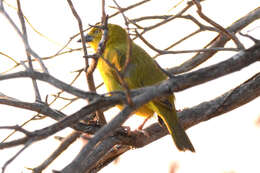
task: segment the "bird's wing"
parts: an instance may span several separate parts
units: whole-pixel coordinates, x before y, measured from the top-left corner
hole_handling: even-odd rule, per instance
[[[115,49],[117,56],[117,62],[114,64],[118,64],[118,70],[121,71],[123,70],[124,72],[123,76],[125,80],[131,89],[143,87],[155,84],[160,82],[166,79],[167,77],[158,67],[154,60],[140,47],[137,45],[133,44],[131,49],[132,49],[130,56],[130,60],[128,64],[126,65],[126,69],[123,69],[124,65],[125,67],[126,57],[127,53],[125,48],[119,47]]]

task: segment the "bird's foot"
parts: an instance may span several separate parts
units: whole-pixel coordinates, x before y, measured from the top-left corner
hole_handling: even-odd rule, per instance
[[[145,124],[148,120],[150,117],[147,117],[140,126],[139,125],[137,129],[139,130],[142,130]]]

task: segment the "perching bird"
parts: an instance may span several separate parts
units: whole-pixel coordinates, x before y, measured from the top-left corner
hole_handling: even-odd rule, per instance
[[[127,53],[128,49],[128,37],[127,33],[124,29],[117,25],[113,24],[108,24],[108,37],[106,43],[104,52],[102,57],[108,61],[120,72],[124,72],[123,79],[130,89],[134,89],[152,85],[159,83],[162,81],[167,79],[167,75],[161,70],[150,56],[140,47],[133,42],[130,42],[131,46],[131,53],[129,54]],[[149,118],[153,116],[154,112],[156,112],[165,124],[175,143],[178,149],[182,151],[189,150],[193,152],[195,151],[193,146],[189,139],[184,130],[178,122],[176,111],[174,104],[174,95],[170,95],[152,100],[138,109],[135,114]],[[114,68],[101,58],[99,57],[97,67],[99,70],[104,81],[105,86],[109,92],[116,91],[125,90],[122,86]],[[89,32],[85,38],[89,45],[96,51],[102,36],[102,30],[97,27],[93,27]],[[124,67],[127,55],[130,55],[128,64],[124,70]],[[122,105],[118,105],[119,108],[122,109]]]

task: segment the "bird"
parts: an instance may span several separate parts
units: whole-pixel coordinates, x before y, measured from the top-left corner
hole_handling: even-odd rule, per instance
[[[119,72],[123,73],[121,76],[129,89],[135,89],[158,84],[168,78],[168,77],[146,51],[129,39],[127,31],[118,25],[109,23],[107,25],[108,33],[103,53],[97,61],[97,66],[108,92],[120,91],[124,91],[125,89],[117,73]],[[173,93],[170,95],[157,98],[147,103],[136,110],[134,114],[148,118],[152,117],[156,113],[161,121],[166,125],[167,129],[173,140],[176,146],[180,151],[184,151],[188,150],[192,152],[196,152],[189,138],[178,121],[176,109],[174,103],[175,98]],[[93,26],[85,37],[85,40],[94,51],[98,51],[100,42],[102,37],[102,28]],[[116,105],[122,110],[123,105]],[[126,66],[125,67],[126,61],[128,61]]]

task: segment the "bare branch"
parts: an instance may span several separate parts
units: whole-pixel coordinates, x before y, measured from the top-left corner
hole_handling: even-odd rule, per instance
[[[254,62],[259,61],[260,56],[259,45],[256,45],[244,51],[241,51],[236,55],[227,60],[211,66],[198,70],[194,72],[181,75],[175,77],[166,81],[159,85],[163,88],[168,88],[163,91],[159,92],[160,91],[153,91],[159,86],[148,87],[135,90],[134,93],[143,93],[137,96],[139,97],[143,95],[143,94],[148,93],[149,97],[152,97],[151,93],[159,94],[157,96],[161,95],[170,88],[171,91],[178,91],[183,90],[192,86],[200,84],[210,80],[215,79],[222,76],[241,69],[241,68],[246,67],[250,64]],[[115,95],[110,97],[106,98],[98,96],[99,99],[96,99],[96,102],[91,105],[89,105],[82,109],[79,113],[74,113],[76,114],[71,123],[71,125],[68,121],[66,125],[70,124],[70,126],[74,124],[79,120],[83,118],[80,112],[85,110],[86,111],[84,115],[87,115],[96,110],[103,108],[112,106],[119,103],[123,99],[119,95]],[[12,104],[16,106],[21,102],[14,102],[16,101],[11,102],[7,100],[1,100],[9,103],[3,103],[6,104]],[[39,111],[43,111],[41,107],[37,108],[39,104],[33,104],[35,110],[40,109]],[[129,108],[125,110],[129,113],[133,111],[133,109]],[[26,107],[23,102],[20,107]],[[47,110],[44,114],[49,114]],[[28,106],[31,110],[32,105]],[[138,107],[142,105],[138,103],[134,104],[139,104]],[[38,74],[38,78],[36,79],[40,79]],[[65,125],[60,128],[64,128]],[[42,74],[38,72],[34,72],[37,73]],[[124,121],[124,119],[120,121]],[[0,79],[1,80],[2,75]],[[4,75],[7,76],[9,75]],[[69,118],[71,117],[66,117]],[[127,118],[129,117],[124,117]],[[66,120],[69,121],[71,120]]]
[[[141,34],[137,32],[137,31],[136,29],[136,34],[147,46],[161,55],[164,54],[178,54],[185,53],[204,52],[221,51],[238,51],[238,49],[236,48],[227,48],[217,47],[205,49],[186,50],[175,51],[161,50],[156,48],[145,39]]]
[[[146,3],[147,2],[152,1],[150,0],[144,0],[139,2],[134,4],[122,9],[123,12],[134,8]],[[120,12],[120,11],[117,12],[109,16],[109,18],[111,18],[121,13]]]
[[[125,109],[108,124],[97,132],[94,138],[93,137],[83,150],[84,157],[86,160],[89,151],[93,151],[91,148],[98,142],[106,136],[110,134],[120,126],[130,115],[133,111],[143,104],[156,97],[161,96],[170,92],[175,91],[179,91],[186,88],[191,87],[191,83],[194,84],[199,84],[204,82],[224,75],[241,69],[241,68],[245,67],[254,62],[259,60],[260,54],[259,50],[259,45],[256,45],[245,51],[241,51],[236,55],[225,61],[197,71],[183,75],[181,75],[163,82],[160,85],[143,88],[136,90],[140,94],[132,98],[134,105],[130,107],[125,105]],[[69,126],[74,126],[80,120],[94,111],[117,104],[118,104],[121,99],[118,97],[113,96],[106,98],[102,97],[91,104],[83,108],[77,112],[50,126],[34,132],[33,131],[31,136],[18,139],[17,140],[0,144],[0,148],[10,147],[26,143],[29,140],[37,141],[45,138]],[[253,96],[250,96],[252,99],[258,96],[257,94],[259,88],[255,87]],[[259,78],[257,75],[257,79],[252,80],[258,82]],[[36,73],[42,74],[38,72],[32,73],[27,73],[27,75]],[[250,99],[246,99],[242,102],[250,101]],[[78,160],[83,159],[80,155]],[[206,72],[210,69],[211,73]],[[226,100],[230,98],[225,96]],[[256,86],[260,86],[257,82]],[[248,89],[248,91],[252,91],[252,89]],[[228,96],[231,96],[230,91]],[[246,95],[242,97],[247,98]],[[9,75],[4,75],[5,77]],[[0,78],[4,76],[0,76]]]
[[[132,19],[130,20],[135,23],[138,22],[146,20],[163,19],[161,20],[163,20],[167,19],[173,16],[174,15],[158,15],[154,16],[143,16],[138,18]]]
[[[198,78],[198,76],[202,76],[202,74],[205,79],[209,77],[215,77],[217,71],[227,71],[230,69],[221,70],[221,68],[226,66],[222,63],[218,64],[217,68],[216,65],[200,70],[198,70],[196,74],[192,73],[186,76],[182,74],[182,77],[177,76],[175,80],[175,78],[170,79],[166,82],[164,82],[155,88],[151,87],[146,87],[148,92],[143,92],[139,95],[133,98],[133,103],[132,107],[126,106],[112,121],[97,132],[96,134],[89,142],[81,151],[80,153],[71,164],[66,167],[63,171],[64,173],[69,172],[74,168],[80,166],[78,165],[80,162],[82,167],[82,162],[85,163],[88,157],[86,156],[90,155],[95,148],[97,143],[103,140],[107,136],[117,129],[130,115],[134,110],[148,101],[156,97],[156,94],[160,93],[159,95],[161,96],[167,93],[167,90],[174,91],[174,86],[178,88],[175,82],[179,78],[180,80],[191,79],[185,84],[189,85],[194,78]],[[245,56],[247,60],[253,57],[258,59],[260,58],[259,45],[256,45],[248,50],[242,51],[232,58],[229,59],[228,67],[234,67],[230,63],[239,59],[244,55],[248,53],[251,55]],[[210,68],[212,73],[200,73],[209,68]],[[80,170],[82,171],[85,170],[85,167]],[[253,95],[254,98],[259,95]],[[238,70],[238,66],[234,69]],[[147,96],[146,93],[150,93]]]
[[[87,162],[85,163],[84,164],[85,169],[88,170],[94,167],[95,164],[104,156],[118,143],[120,143],[119,139],[115,137],[110,137],[107,139],[103,140],[101,144],[97,146],[95,150],[88,156],[89,158]]]
[[[182,10],[177,14],[176,15],[162,21],[154,25],[148,27],[142,28],[145,30],[140,34],[144,34],[144,33],[149,31],[160,26],[169,22],[181,16],[189,9],[193,6],[193,3],[187,3],[187,6],[182,9],[184,10]]]
[[[143,0],[125,8],[121,6],[114,0],[117,12],[108,17],[106,13],[107,2],[102,0],[100,10],[102,14],[102,22],[95,26],[101,28],[103,32],[97,53],[88,56],[83,32],[89,29],[83,30],[81,18],[74,7],[71,0],[67,0],[73,14],[78,23],[79,33],[73,36],[69,40],[55,55],[42,58],[33,51],[29,42],[26,27],[26,18],[23,14],[21,7],[20,0],[17,0],[17,11],[21,26],[20,28],[3,7],[4,0],[0,0],[0,12],[22,40],[26,50],[27,60],[19,62],[12,58],[10,52],[0,53],[8,61],[12,61],[11,67],[0,74],[0,82],[10,79],[27,78],[32,79],[36,95],[36,101],[31,103],[8,96],[0,92],[0,104],[12,106],[17,109],[24,109],[35,113],[25,123],[14,126],[3,125],[0,129],[8,130],[21,133],[23,137],[18,137],[0,142],[0,150],[21,145],[22,148],[3,165],[2,172],[29,146],[35,142],[46,138],[68,127],[76,131],[61,141],[60,146],[42,163],[31,171],[38,173],[44,170],[83,133],[86,132],[88,142],[82,149],[75,159],[60,172],[73,172],[77,173],[90,172],[97,172],[119,156],[132,148],[140,148],[167,135],[168,131],[157,123],[151,125],[142,131],[124,131],[122,125],[139,107],[155,98],[163,96],[190,88],[238,71],[260,60],[260,41],[250,36],[255,43],[255,45],[245,50],[243,49],[230,57],[223,57],[227,60],[197,70],[189,71],[206,61],[219,51],[237,51],[238,49],[226,48],[225,44],[231,39],[238,48],[243,48],[235,34],[248,25],[260,18],[260,6],[235,22],[229,28],[224,28],[209,18],[203,11],[199,0],[191,0],[178,9],[174,9],[174,15],[140,16],[135,19],[129,20],[126,11],[137,7],[151,0]],[[170,78],[155,85],[131,90],[124,83],[121,77],[130,61],[131,54],[130,36],[128,39],[127,57],[122,71],[115,70],[122,85],[126,88],[127,92],[117,91],[101,95],[96,93],[96,89],[92,75],[96,67],[98,58],[102,58],[108,36],[107,21],[118,14],[122,14],[129,35],[141,40],[151,49],[155,51],[157,55],[183,53],[197,53],[192,58],[181,65],[168,70],[162,69]],[[186,129],[237,108],[251,101],[260,96],[260,73],[258,73],[238,86],[213,99],[178,112],[179,122]],[[68,84],[49,74],[43,62],[54,57],[76,51],[83,50],[85,61],[85,69],[78,70],[76,76]],[[195,25],[189,34],[175,41],[168,39],[170,45],[163,49],[159,49],[150,43],[143,34],[171,22],[179,17]],[[171,48],[204,31],[209,32],[218,32],[218,36],[197,50],[192,48],[188,50],[172,51]],[[23,127],[24,124],[36,119],[40,120],[45,117],[49,117],[57,121],[51,125],[39,128],[33,131]],[[37,85],[37,79],[58,89],[57,93],[48,93],[44,102],[37,102],[40,98],[40,92]],[[104,111],[119,104],[125,108],[111,121],[107,124],[102,119]],[[87,100],[89,104],[69,115],[62,113],[63,109],[75,101],[80,99]],[[90,92],[71,86],[85,70]],[[71,49],[67,47],[77,35],[81,35],[82,48]],[[24,67],[25,71],[11,73],[9,72],[17,67]],[[130,33],[130,24],[139,29],[135,34]],[[42,72],[36,72],[34,61],[38,61]],[[190,10],[194,4],[200,18],[194,17],[194,11]],[[148,23],[147,27],[141,26],[141,21]],[[99,117],[100,123],[93,121],[95,117]],[[51,105],[60,101],[64,104]],[[175,76],[172,74],[184,73],[184,74]],[[153,20],[150,25],[148,20]],[[89,57],[93,60],[90,64]]]
[[[195,5],[196,5],[198,10],[197,11],[197,12],[201,18],[208,22],[209,23],[217,28],[225,34],[231,39],[232,39],[237,46],[238,49],[244,49],[244,46],[243,45],[238,39],[235,35],[233,35],[227,30],[220,25],[215,22],[209,18],[202,12],[202,8],[199,1],[197,0],[192,0]]]
[[[188,71],[196,67],[204,62],[214,55],[214,54],[218,52],[216,49],[216,51],[212,51],[203,53],[204,54],[198,53],[189,60],[180,65],[180,66],[169,69],[169,72],[175,74],[183,73]],[[229,27],[226,30],[230,33],[235,33],[241,30],[248,25],[256,20],[260,18],[260,7],[258,7],[246,15],[235,22]],[[219,35],[211,41],[209,45],[210,46],[208,49],[219,47],[223,47],[230,39],[231,38]]]
[[[163,50],[168,50],[181,43],[189,38],[190,38],[195,35],[201,32],[203,30],[199,29],[191,33],[179,40],[175,42]],[[154,59],[161,55],[159,52],[158,54],[153,57]]]
[[[52,76],[48,74],[34,71],[30,72],[26,71],[22,71],[20,72],[3,75],[0,75],[0,81],[3,80],[9,79],[18,78],[28,77],[33,78],[44,81],[56,87],[69,93],[79,97],[82,98],[91,100],[96,99],[100,97],[99,95],[93,92],[86,92],[76,88],[59,80]]]
[[[190,20],[197,25],[198,25],[198,27],[202,30],[206,30],[219,32],[219,30],[213,27],[208,26],[204,25],[201,23],[194,17],[190,15],[182,15],[178,16],[168,15],[160,15],[156,16],[145,16],[138,18],[129,20],[133,23],[136,24],[136,22],[138,22],[146,20],[150,20],[159,19],[166,20],[170,18],[171,17],[177,18],[181,18],[185,19]],[[137,27],[140,29],[143,27]]]
[[[192,108],[183,111],[178,113],[179,117],[179,121],[185,129],[193,126],[201,122],[205,121],[229,111],[230,111],[244,104],[245,104],[259,96],[260,96],[260,73],[259,73],[250,79],[234,89],[227,92],[213,100],[206,102],[200,104]],[[102,157],[99,155],[105,155],[104,151],[99,148],[113,147],[112,145],[104,147],[105,144],[114,144],[112,143],[118,140],[113,136],[109,137],[96,147],[96,140],[99,141],[105,136],[101,137],[101,132],[106,130],[110,124],[120,119],[123,120],[122,116],[127,116],[127,114],[121,114],[119,119],[119,115],[106,126],[99,131],[97,133],[88,143],[74,160],[74,161],[60,172],[64,173],[68,172],[73,169],[78,171],[75,171],[79,173],[93,168],[94,163],[98,161]],[[141,132],[135,132],[126,137],[120,135],[115,137],[121,138],[120,142],[126,145],[130,145],[136,147],[142,147],[164,136],[168,133],[166,129],[163,128],[157,123],[150,126],[144,130],[147,135]],[[85,156],[89,153],[88,157]],[[104,150],[108,152],[108,149]],[[127,108],[124,109],[126,112]]]
[[[242,34],[244,33],[239,32],[239,34],[250,39],[251,40],[256,44],[258,44],[260,41],[260,40],[257,39],[247,34]]]
[[[92,66],[89,66],[89,58],[86,47],[86,41],[84,36],[82,22],[80,18],[75,9],[71,0],[67,0],[74,15],[78,23],[80,32],[81,40],[84,53],[85,63],[85,70],[86,78],[90,91],[96,92],[95,85],[93,77],[93,73],[96,66],[96,62],[93,62]],[[105,119],[103,113],[99,112],[97,112],[97,118],[103,122],[105,122]]]
[[[25,50],[27,57],[29,66],[29,70],[31,71],[35,70],[33,68],[33,66],[30,53],[29,50],[29,46],[28,48],[29,43],[27,35],[27,29],[26,31],[25,21],[23,16],[24,16],[22,11],[21,8],[20,2],[21,1],[17,0],[18,12],[18,17],[19,15],[20,22],[22,26],[22,36],[25,43],[24,46],[25,44]],[[33,77],[32,80],[35,96],[35,100],[41,102],[41,98],[38,86],[36,81]]]
[[[45,73],[48,73],[48,71],[46,67],[42,61],[40,56],[35,52],[33,50],[28,43],[24,38],[22,33],[19,29],[15,23],[8,14],[5,10],[3,4],[3,0],[0,1],[1,2],[0,7],[0,13],[4,14],[3,15],[8,21],[17,33],[21,38],[28,52],[30,52],[30,54],[36,58],[40,65],[42,69]]]
[[[10,129],[18,131],[26,135],[26,136],[30,136],[31,134],[31,132],[30,132],[25,129],[24,130],[21,126],[15,125],[17,126],[0,126],[0,129]]]
[[[168,94],[166,93],[170,91],[168,87],[163,87],[157,86],[156,88],[154,87],[147,87],[147,92],[142,93],[136,97],[132,98],[133,102],[133,105],[129,106],[130,105],[126,105],[122,111],[109,123],[101,128],[90,141],[86,144],[80,152],[80,154],[66,167],[62,170],[62,173],[68,173],[72,171],[73,169],[75,173],[75,168],[77,167],[76,173],[79,173],[86,170],[85,164],[86,164],[88,156],[90,156],[94,150],[97,144],[98,143],[103,140],[106,136],[110,135],[126,121],[134,111],[144,104],[153,99],[157,96],[158,92],[161,95]],[[81,163],[80,165],[78,164]]]
[[[19,156],[24,150],[30,146],[31,142],[32,141],[28,141],[14,156],[7,161],[6,162],[2,168],[2,173],[4,173],[7,166]]]
[[[17,100],[13,99],[4,98],[0,98],[0,104],[8,105],[13,107],[25,109],[37,112],[40,114],[45,115],[57,121],[63,120],[66,116],[66,115],[61,112],[60,111],[51,109],[49,106],[42,103],[30,103]],[[76,124],[71,126],[71,128],[83,132],[93,134],[98,130],[100,126],[95,124],[94,125],[88,124],[78,123]],[[115,98],[113,102],[110,106],[114,105],[119,102],[119,101],[118,97],[116,100]],[[92,115],[89,115],[89,119],[91,120],[92,119]],[[97,107],[97,109],[101,109],[101,107]],[[102,104],[102,100],[101,103],[99,104]],[[27,132],[30,133],[32,132]]]
[[[114,144],[117,145],[112,148],[104,155],[102,157],[96,164],[93,163],[91,167],[89,172],[97,172],[106,166],[110,163],[114,161],[121,155],[125,153],[127,151],[131,149],[133,147],[126,145],[118,145]],[[111,141],[109,137],[108,139],[105,140],[109,140]],[[115,139],[114,141],[116,141]]]
[[[64,151],[79,137],[81,133],[77,132],[73,132],[64,139],[63,140],[61,144],[59,146],[45,161],[37,167],[33,169],[32,168],[33,172],[34,173],[40,173],[45,169]]]
[[[243,68],[259,60],[260,54],[259,43],[246,50],[242,50],[235,55],[228,59],[219,63],[198,70],[193,72],[177,76],[173,79],[168,79],[169,83],[172,82],[176,82],[179,86],[173,86],[172,89],[175,92],[183,90],[188,88],[220,77],[242,69]],[[104,98],[96,93],[82,91],[62,82],[55,78],[49,75],[44,73],[34,72],[26,72],[22,71],[24,72],[19,72],[11,74],[4,75],[0,75],[0,81],[8,79],[24,77],[33,77],[36,79],[44,81],[56,87],[65,91],[81,98],[89,98],[99,100]],[[141,92],[145,90],[145,88],[149,88],[148,86],[144,88],[136,89],[137,93]]]

